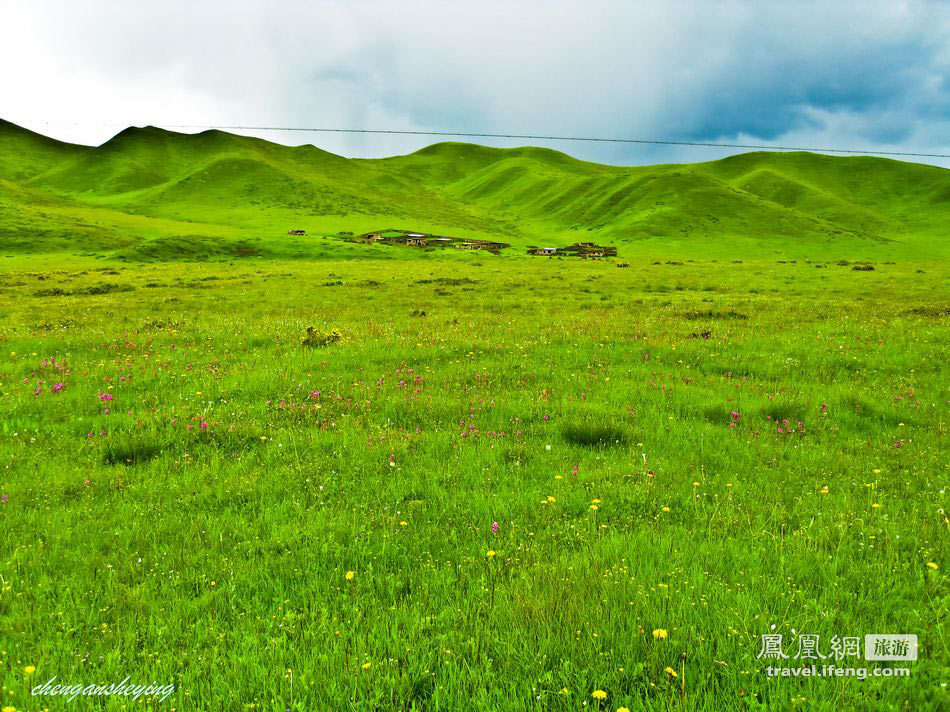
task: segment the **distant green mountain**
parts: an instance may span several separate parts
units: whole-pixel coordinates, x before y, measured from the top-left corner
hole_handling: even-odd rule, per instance
[[[405,156],[380,159],[347,159],[310,146],[291,147],[218,131],[184,135],[152,127],[126,129],[98,148],[65,144],[0,120],[0,250],[20,252],[90,251],[135,259],[244,255],[318,256],[324,253],[385,256],[398,248],[358,246],[319,238],[344,231],[359,232],[392,226],[453,235],[502,240],[520,248],[533,244],[558,246],[584,239],[616,245],[623,254],[676,254],[748,257],[778,255],[841,258],[944,256],[950,224],[950,170],[872,157],[833,157],[808,153],[747,153],[708,163],[630,167],[601,166],[543,148],[498,149],[463,143],[439,143]],[[289,238],[288,229],[306,228],[307,238]]]

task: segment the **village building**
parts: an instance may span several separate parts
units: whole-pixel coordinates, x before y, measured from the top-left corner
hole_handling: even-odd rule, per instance
[[[616,256],[617,252],[616,248],[612,246],[604,246],[598,245],[592,242],[580,242],[569,246],[560,248],[554,247],[537,247],[533,246],[528,248],[528,254],[539,256],[572,256],[586,258],[596,258]]]
[[[507,248],[509,244],[495,241],[468,239],[415,232],[393,228],[365,233],[354,237],[341,234],[342,238],[355,242],[374,243],[393,245],[401,245],[409,247],[440,248],[452,247],[456,249],[477,250],[484,250],[494,252]]]

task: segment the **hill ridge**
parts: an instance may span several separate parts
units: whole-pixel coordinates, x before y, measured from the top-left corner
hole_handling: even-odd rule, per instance
[[[552,149],[530,146],[498,148],[456,141],[439,142],[405,155],[376,159],[349,159],[308,144],[289,146],[215,130],[189,134],[153,127],[128,127],[97,147],[63,143],[0,120],[0,178],[6,183],[0,199],[5,209],[0,219],[0,244],[22,251],[25,233],[56,234],[56,240],[34,240],[28,249],[42,251],[95,242],[100,248],[114,238],[123,248],[160,237],[168,241],[168,224],[200,225],[213,238],[279,242],[290,226],[304,225],[312,233],[362,232],[395,222],[442,234],[460,233],[523,245],[543,241],[565,245],[583,236],[618,245],[727,250],[729,245],[766,254],[786,250],[863,252],[887,242],[897,251],[944,254],[950,217],[950,170],[878,157],[821,155],[805,152],[751,152],[700,163],[626,167],[590,163]],[[55,214],[41,208],[45,203],[59,206]]]

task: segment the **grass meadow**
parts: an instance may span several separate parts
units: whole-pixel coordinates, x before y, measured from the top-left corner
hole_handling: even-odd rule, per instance
[[[0,260],[0,660],[1,706],[17,709],[336,710],[871,710],[948,710],[948,608],[947,287],[941,267],[907,260],[864,271],[837,262],[638,259],[622,270],[614,262],[448,253],[422,260],[395,248],[390,260],[275,260],[129,265],[80,257],[23,255]],[[909,678],[775,678],[766,676],[761,635],[780,634],[791,657],[801,634],[820,636],[819,651],[828,656],[832,637],[917,633],[922,649]],[[54,676],[64,683],[156,682],[176,687],[169,699],[38,698],[29,691]],[[892,667],[845,657],[840,666]]]

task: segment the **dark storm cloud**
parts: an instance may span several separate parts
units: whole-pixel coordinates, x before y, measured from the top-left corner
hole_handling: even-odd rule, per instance
[[[944,84],[929,89],[927,68],[935,65],[937,49],[915,43],[891,47],[882,42],[862,47],[860,53],[811,55],[805,46],[798,56],[767,57],[747,64],[738,60],[735,70],[697,90],[689,103],[702,110],[680,112],[674,126],[679,138],[701,140],[743,133],[771,141],[792,130],[821,130],[822,124],[807,108],[818,108],[826,111],[876,114],[881,117],[881,125],[869,127],[866,137],[875,142],[901,141],[911,135],[914,122],[947,118],[950,93]],[[903,123],[898,127],[889,111],[906,111]]]
[[[950,3],[864,0],[860,2],[500,2],[454,3],[421,1],[393,3],[371,2],[5,3],[0,28],[0,116],[66,139],[96,143],[128,124],[235,124],[552,134],[950,152]],[[615,163],[710,160],[730,152],[716,149],[558,143],[548,144],[582,158]],[[417,137],[263,133],[264,137],[289,143],[311,142],[344,155],[372,156],[408,152],[439,139]],[[493,145],[515,145],[526,141],[484,140]]]

